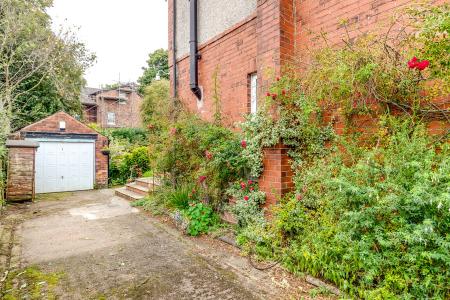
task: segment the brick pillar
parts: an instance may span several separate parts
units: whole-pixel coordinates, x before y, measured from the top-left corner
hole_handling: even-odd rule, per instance
[[[264,158],[263,162],[264,166],[264,170],[259,180],[260,189],[266,193],[267,197],[266,202],[266,207],[277,203],[280,199],[282,197],[292,190],[294,186],[292,181],[293,175],[290,159],[288,155],[289,148],[280,143],[273,147],[264,149]]]
[[[9,201],[19,201],[34,200],[35,192],[34,184],[35,182],[35,158],[36,148],[38,147],[38,143],[29,141],[17,140],[9,140],[6,144],[8,151],[8,169],[7,178],[6,199]]]
[[[260,95],[264,95],[267,90],[270,86],[274,77],[282,75],[283,67],[292,62],[294,51],[295,24],[294,15],[294,8],[292,0],[269,0],[263,1],[258,1],[257,16],[257,60],[260,90]],[[264,149],[264,170],[262,175],[259,180],[260,189],[267,194],[266,206],[276,204],[280,198],[293,189],[293,184],[292,180],[293,174],[290,164],[290,160],[287,153],[289,149],[285,146],[278,143],[275,147]],[[266,72],[269,70],[273,72]]]

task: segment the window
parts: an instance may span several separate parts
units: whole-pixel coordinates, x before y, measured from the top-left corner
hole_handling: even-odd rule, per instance
[[[128,95],[126,92],[120,91],[118,93],[118,103],[124,105],[125,105],[127,101]]]
[[[254,73],[249,75],[249,85],[250,91],[249,89],[250,103],[250,113],[253,114],[257,112],[257,92],[258,86],[257,73]]]
[[[107,125],[116,125],[116,117],[115,113],[111,112],[108,112],[107,115]]]

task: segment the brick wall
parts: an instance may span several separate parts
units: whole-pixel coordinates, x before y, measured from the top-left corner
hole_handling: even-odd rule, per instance
[[[219,92],[225,124],[231,127],[236,123],[243,120],[243,115],[249,112],[248,74],[257,71],[259,99],[263,98],[274,77],[282,74],[283,67],[295,63],[305,64],[308,60],[308,49],[314,44],[308,32],[325,32],[332,43],[339,44],[346,33],[345,29],[341,24],[341,20],[348,19],[350,28],[349,35],[353,38],[370,30],[375,29],[389,18],[396,10],[412,2],[412,0],[342,0],[258,0],[257,9],[253,15],[207,42],[198,46],[202,58],[199,62],[199,82],[204,91],[203,103],[199,104],[189,88],[189,55],[178,59],[178,96],[189,110],[199,114],[203,119],[211,120],[214,113],[212,98],[215,74],[217,70],[217,81],[220,87]],[[282,196],[293,188],[291,172],[287,150],[282,144],[264,151],[264,171],[259,181],[261,188],[268,196],[267,203],[274,203]],[[376,120],[363,116],[358,116],[356,121],[361,131],[369,132],[375,130]],[[330,110],[327,115],[328,119],[333,121],[337,133],[343,132],[344,120],[337,110]],[[169,60],[171,65],[173,54],[172,43],[172,10],[173,0],[169,0]],[[443,128],[450,128],[450,124],[445,124],[441,121],[433,121],[429,126],[431,133],[442,132]],[[174,74],[171,66],[171,79],[173,83]],[[438,0],[436,4],[445,2],[445,0]]]
[[[95,178],[97,187],[106,187],[108,183],[108,156],[101,153],[101,149],[108,145],[108,139],[72,117],[64,112],[59,112],[51,116],[28,126],[20,130],[20,133],[31,132],[42,132],[58,134],[62,137],[66,134],[96,134],[95,149],[95,161],[96,159],[95,168],[96,175]],[[63,131],[59,131],[59,121],[66,121],[66,129]]]
[[[142,102],[142,98],[135,92],[128,93],[126,101],[121,103],[118,98],[119,94],[118,90],[111,90],[99,94],[96,96],[97,110],[97,123],[103,128],[125,128],[123,127],[132,128],[137,128],[142,126],[140,115],[140,110]],[[115,113],[115,125],[111,125],[107,123],[107,116],[108,112]]]
[[[28,147],[10,147],[8,150],[8,178],[6,190],[6,199],[9,201],[15,201],[34,200],[34,183],[35,161],[35,156],[36,148]]]

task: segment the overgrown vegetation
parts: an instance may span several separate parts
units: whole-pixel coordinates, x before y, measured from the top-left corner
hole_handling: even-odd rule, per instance
[[[126,183],[129,181],[139,177],[148,177],[151,173],[148,144],[148,134],[144,129],[134,128],[100,129],[97,124],[91,124],[90,127],[109,138],[109,147],[102,150],[108,152],[110,160],[109,165],[109,179],[111,185],[121,185]]]
[[[142,115],[149,132],[151,160],[153,172],[163,178],[163,184],[144,206],[155,212],[168,211],[175,211],[177,218],[187,219],[189,225],[186,229],[189,234],[194,235],[206,232],[217,223],[219,219],[214,211],[222,211],[228,203],[228,197],[227,190],[232,182],[239,182],[246,179],[249,175],[247,159],[242,155],[243,149],[239,135],[220,125],[220,111],[215,114],[216,122],[210,123],[202,120],[182,107],[181,103],[169,99],[169,85],[167,81],[157,81],[147,87],[142,108]]]
[[[423,6],[409,9],[383,34],[365,36],[353,41],[346,41],[344,46],[339,48],[326,46],[313,52],[312,63],[301,76],[290,74],[276,80],[267,97],[267,108],[257,115],[250,117],[243,125],[248,145],[246,154],[253,163],[252,173],[257,176],[261,170],[261,149],[282,142],[291,147],[292,168],[295,173],[295,190],[272,209],[273,218],[267,221],[258,220],[241,229],[238,242],[265,257],[279,260],[293,272],[305,272],[327,279],[352,296],[368,299],[447,299],[450,295],[449,249],[450,199],[450,157],[447,132],[432,137],[427,130],[428,121],[440,121],[443,128],[450,124],[447,103],[438,97],[449,95],[449,66],[448,61],[450,13],[448,4],[439,7]],[[360,117],[371,121],[369,129],[361,130]],[[404,21],[414,25],[417,31],[405,30]],[[333,129],[342,125],[343,129],[336,135]],[[277,118],[271,119],[274,109]]]
[[[436,7],[424,6],[409,9],[381,34],[368,34],[353,40],[346,40],[342,46],[328,46],[326,39],[323,48],[314,50],[310,57],[311,64],[301,73],[285,70],[285,76],[276,78],[257,114],[249,115],[242,125],[242,133],[235,133],[221,126],[219,81],[214,80],[213,122],[205,122],[189,112],[176,100],[169,101],[169,84],[165,81],[152,83],[147,89],[142,112],[149,134],[152,169],[163,178],[163,185],[143,205],[154,212],[169,213],[191,236],[207,232],[216,224],[216,213],[228,209],[236,216],[239,242],[244,248],[265,258],[279,261],[286,267],[296,273],[306,272],[332,282],[350,296],[368,299],[447,299],[450,295],[450,242],[449,238],[450,210],[450,150],[447,132],[431,136],[427,129],[429,121],[440,122],[443,128],[449,125],[449,112],[441,96],[449,94],[449,5]],[[295,189],[271,209],[271,219],[265,219],[262,207],[265,197],[255,182],[262,172],[262,149],[279,143],[289,146],[294,174]],[[361,119],[368,122],[363,129]]]

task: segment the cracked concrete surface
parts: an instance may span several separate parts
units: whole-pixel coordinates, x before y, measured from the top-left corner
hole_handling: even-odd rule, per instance
[[[67,193],[56,199],[44,198],[39,202],[28,206],[23,214],[28,216],[19,227],[18,234],[21,238],[22,250],[22,267],[37,266],[45,272],[64,274],[56,289],[56,295],[61,299],[96,299],[100,298],[115,299],[269,299],[280,298],[277,287],[271,281],[267,273],[261,272],[249,267],[245,259],[226,250],[212,247],[200,240],[192,240],[183,236],[175,230],[146,215],[131,207],[128,202],[114,196],[112,189],[82,192]]]

